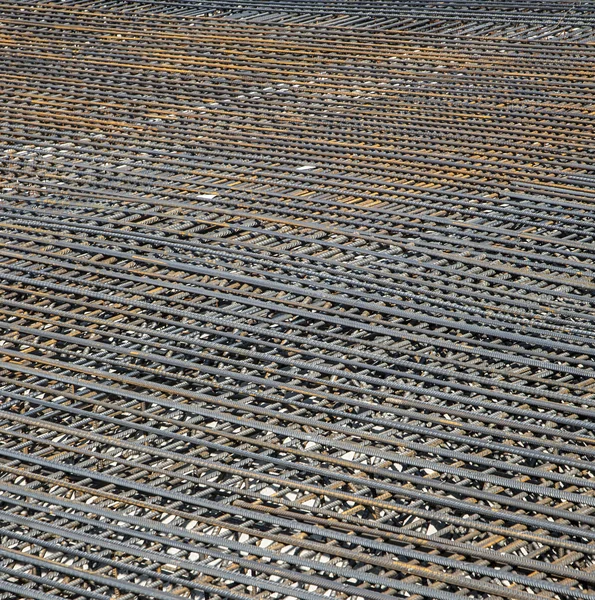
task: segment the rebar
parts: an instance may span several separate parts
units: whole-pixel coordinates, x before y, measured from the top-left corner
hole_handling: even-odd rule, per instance
[[[595,201],[594,3],[544,0],[519,5],[507,0],[396,1],[230,0],[0,0],[0,599],[80,600],[207,599],[340,600],[427,599],[595,599]]]

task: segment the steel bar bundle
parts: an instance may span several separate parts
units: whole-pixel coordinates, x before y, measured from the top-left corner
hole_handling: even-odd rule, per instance
[[[0,600],[175,600],[320,600],[595,599],[595,3],[590,1],[252,0],[0,0]]]

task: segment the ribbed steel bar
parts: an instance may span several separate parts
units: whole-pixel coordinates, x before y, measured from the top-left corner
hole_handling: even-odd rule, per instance
[[[0,0],[0,599],[301,599],[595,599],[595,220],[594,3],[547,0],[521,4],[505,0],[395,1],[175,0]]]
[[[560,37],[574,39],[592,39],[593,12],[591,2],[576,0],[549,0],[521,3],[513,1],[443,0],[432,2],[417,1],[399,2],[372,0],[345,0],[330,2],[295,1],[247,0],[241,3],[233,0],[144,0],[138,3],[126,0],[102,3],[101,8],[134,14],[162,14],[207,17],[261,24],[280,23],[290,25],[312,25],[356,29],[363,28],[408,30],[418,33],[445,33],[463,35],[503,36],[508,38],[553,39]],[[96,0],[61,0],[60,5],[95,8]],[[26,2],[38,4],[40,0],[25,0]]]

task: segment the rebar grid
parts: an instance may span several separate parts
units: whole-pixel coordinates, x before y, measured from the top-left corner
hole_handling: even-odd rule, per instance
[[[0,0],[0,199],[0,599],[300,599],[595,599],[595,343],[595,198],[593,73],[594,4],[539,1],[520,8],[511,2],[287,2],[259,1],[167,2]]]

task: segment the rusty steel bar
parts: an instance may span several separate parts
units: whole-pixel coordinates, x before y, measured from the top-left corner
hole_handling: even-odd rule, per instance
[[[591,2],[479,0],[437,2],[218,0],[0,0],[0,600],[35,597],[42,600],[271,599],[595,599],[595,192],[593,87],[595,7]]]

